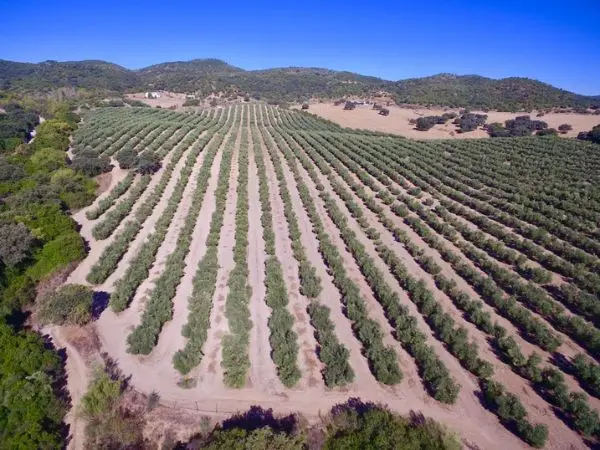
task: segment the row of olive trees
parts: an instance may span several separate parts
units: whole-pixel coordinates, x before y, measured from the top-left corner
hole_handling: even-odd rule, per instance
[[[129,172],[124,179],[113,188],[107,196],[100,200],[94,208],[86,212],[86,218],[90,220],[95,220],[110,208],[116,201],[120,197],[129,189],[133,183],[135,176],[134,172]]]
[[[336,335],[334,324],[330,318],[330,309],[316,301],[312,301],[309,305],[308,310],[311,319],[311,323],[315,331],[315,337],[320,346],[319,353],[319,357],[325,366],[323,373],[325,383],[328,387],[343,386],[353,381],[355,377],[354,372],[348,361],[350,354],[346,346],[340,343]]]
[[[301,373],[297,365],[299,347],[297,343],[297,334],[292,330],[293,322],[293,317],[287,309],[288,299],[288,294],[280,262],[275,253],[275,240],[274,225],[270,200],[268,183],[264,158],[257,131],[253,125],[251,129],[252,133],[254,153],[259,177],[259,198],[261,206],[261,222],[263,229],[263,238],[265,242],[265,251],[267,255],[265,266],[266,303],[272,309],[272,313],[268,321],[268,325],[271,331],[270,342],[272,352],[271,356],[277,368],[277,373],[283,384],[290,387],[296,384],[301,377]]]
[[[403,377],[402,371],[398,365],[396,353],[392,347],[386,347],[383,341],[384,333],[379,323],[369,317],[366,304],[356,283],[348,277],[342,258],[336,246],[332,241],[320,217],[309,189],[304,181],[296,163],[295,156],[286,145],[286,143],[292,145],[291,137],[287,134],[277,135],[279,145],[294,175],[302,203],[308,215],[319,242],[319,251],[325,263],[329,268],[332,275],[334,284],[342,296],[342,301],[345,307],[343,311],[352,322],[355,335],[362,345],[364,353],[368,360],[370,369],[377,380],[385,384],[391,385],[400,383]],[[307,165],[306,170],[316,176],[313,166]],[[322,190],[323,186],[319,183],[317,189]],[[285,139],[285,144],[281,138]]]
[[[577,354],[572,361],[573,373],[583,387],[591,394],[597,398],[600,398],[600,366],[587,358],[582,354]]]
[[[134,167],[131,163],[131,158],[144,153],[154,153],[160,144],[174,134],[179,129],[181,125],[177,125],[173,126],[169,123],[152,123],[143,129],[141,134],[136,136],[129,141],[116,153],[115,158],[119,163],[119,166],[123,169],[128,169]],[[149,147],[152,143],[152,148]]]
[[[530,381],[541,394],[553,405],[563,411],[565,415],[565,421],[577,431],[587,436],[600,434],[600,419],[598,415],[598,411],[589,407],[586,394],[569,391],[563,375],[560,371],[550,367],[540,367],[541,359],[535,352],[528,357],[522,354],[519,346],[511,336],[497,340],[497,346],[502,355],[511,365],[516,372]]]
[[[130,190],[126,198],[124,198],[112,209],[105,215],[101,222],[97,223],[92,229],[92,236],[97,240],[103,240],[109,237],[121,223],[124,218],[128,216],[138,200],[145,191],[149,184],[152,178],[150,175],[145,175],[140,178]]]
[[[206,251],[199,263],[194,276],[192,293],[188,299],[188,319],[182,330],[182,334],[187,340],[185,346],[173,355],[173,365],[181,374],[186,375],[201,362],[203,355],[202,349],[207,339],[214,294],[216,288],[219,265],[218,260],[218,249],[224,218],[228,188],[224,183],[228,181],[228,176],[219,178],[215,194],[215,200],[216,206],[211,217],[209,232],[206,242]],[[211,163],[201,170],[199,174],[199,181],[209,176],[213,157],[211,157]],[[220,169],[226,170],[221,165]]]
[[[241,130],[241,136],[238,154],[238,171],[236,191],[237,195],[235,221],[235,242],[233,250],[233,257],[235,265],[229,275],[228,286],[229,290],[225,302],[225,314],[227,318],[229,331],[222,339],[222,360],[221,365],[224,370],[224,384],[230,387],[240,388],[245,385],[248,370],[250,366],[249,351],[249,334],[252,324],[250,317],[249,304],[251,293],[251,289],[248,283],[248,210],[249,206],[248,195],[248,128],[244,126]],[[226,201],[227,197],[226,183],[216,188],[218,200]],[[227,171],[219,175],[219,179],[228,177]],[[243,112],[247,114],[247,108],[243,107]],[[246,123],[246,119],[242,115],[242,122]]]
[[[138,206],[134,213],[134,217],[125,224],[122,230],[104,250],[98,261],[93,265],[86,279],[89,283],[98,284],[104,282],[116,268],[119,262],[128,249],[130,245],[141,229],[143,224],[152,213],[160,200],[171,178],[176,167],[184,153],[189,150],[188,158],[183,173],[190,172],[197,156],[204,146],[217,130],[213,129],[200,141],[195,146],[191,147],[198,137],[200,132],[189,135],[172,153],[170,161],[163,172],[159,181],[154,188],[151,194],[147,196],[143,203]],[[111,298],[111,305],[117,311],[122,310],[126,305],[128,300],[123,303],[124,297],[119,302],[116,295]],[[175,191],[182,195],[183,189],[180,184],[184,181],[179,179]],[[168,224],[170,219],[163,214],[159,222]]]
[[[521,217],[527,217],[530,222],[537,222],[540,227],[534,227],[516,217],[519,213],[513,212],[513,207],[504,200],[478,200],[470,195],[460,193],[444,185],[439,191],[450,198],[507,227],[512,229],[523,237],[545,248],[564,260],[569,261],[572,265],[561,262],[559,267],[560,271],[571,271],[572,276],[577,277],[578,284],[584,289],[596,294],[600,293],[600,289],[597,284],[597,274],[595,279],[593,274],[600,266],[600,261],[597,256],[598,250],[598,244],[587,237],[585,233],[579,232],[565,232],[564,225],[538,218],[538,213],[528,214],[521,213]],[[570,239],[572,243],[562,242],[551,236],[551,232],[566,241]],[[592,271],[584,276],[579,273],[583,268]],[[582,248],[575,248],[574,244]]]
[[[581,265],[576,265],[561,258],[549,251],[544,251],[542,247],[525,238],[519,236],[513,232],[502,227],[498,227],[496,223],[484,216],[480,215],[456,202],[441,198],[440,205],[448,211],[464,218],[476,224],[479,228],[495,237],[507,246],[520,252],[549,270],[573,279],[574,284],[587,291],[591,294],[595,293],[600,282],[600,275],[583,270]],[[575,308],[578,312],[592,315],[588,318],[596,320],[593,315],[600,314],[596,309],[597,302],[588,298],[582,292],[577,299],[569,293],[558,299]],[[435,210],[438,215],[444,214],[444,210]]]
[[[320,346],[318,356],[324,365],[323,374],[325,382],[328,386],[344,385],[354,380],[354,373],[348,362],[349,354],[347,348],[338,341],[333,324],[329,317],[329,309],[315,301],[309,304],[308,311],[311,318],[311,323],[315,328],[315,337]],[[298,262],[299,268],[300,290],[303,295],[313,299],[317,297],[321,291],[321,282],[316,273],[316,269],[308,261],[303,247],[300,241],[300,232],[296,215],[293,209],[291,199],[283,172],[283,166],[275,148],[271,136],[262,128],[264,142],[267,146],[279,183],[280,195],[284,202],[284,212],[288,223],[294,256]]]
[[[575,264],[582,264],[591,270],[596,271],[600,268],[600,243],[587,232],[575,229],[577,222],[569,221],[568,214],[560,213],[550,214],[542,206],[551,202],[565,207],[563,199],[571,193],[566,187],[552,189],[552,195],[546,195],[538,202],[527,201],[528,197],[536,194],[531,189],[522,191],[519,200],[524,205],[516,205],[503,194],[504,190],[510,188],[516,181],[512,175],[504,173],[495,164],[493,169],[485,167],[472,167],[473,163],[463,158],[455,166],[447,163],[445,157],[436,156],[430,149],[418,147],[416,143],[408,142],[401,144],[412,153],[409,161],[399,155],[398,142],[381,141],[376,144],[376,153],[384,153],[397,163],[399,173],[424,190],[437,189],[443,194],[512,229],[516,232]],[[532,164],[531,169],[544,173],[548,183],[557,183],[545,169],[535,167],[537,160],[544,162],[546,158],[533,156],[526,161]],[[569,212],[583,216],[589,208],[596,208],[588,202],[588,205],[569,208]],[[511,151],[506,142],[502,141],[499,148],[504,151]],[[478,151],[480,156],[486,155],[490,152],[483,148]],[[488,185],[500,187],[494,190],[481,188]],[[582,194],[571,195],[573,203]],[[597,217],[593,213],[587,216],[594,221]],[[526,146],[527,140],[521,145]],[[555,144],[559,149],[562,145]],[[497,180],[504,180],[501,184]],[[558,164],[564,163],[557,160]]]
[[[478,358],[477,344],[468,342],[468,334],[464,328],[455,328],[454,320],[444,312],[431,293],[425,286],[422,280],[418,281],[411,276],[399,258],[388,248],[379,243],[376,248],[383,261],[389,266],[392,273],[397,279],[402,287],[409,293],[409,298],[416,304],[426,320],[439,337],[447,346],[449,350],[461,363],[468,370],[478,377],[483,383],[493,375],[493,368],[489,363]],[[384,226],[392,231],[394,227],[392,222],[386,219],[384,214],[380,214],[381,208],[371,203],[372,198],[366,196],[364,189],[360,189],[339,163],[329,157],[328,162],[334,166],[338,172],[342,171],[346,176],[342,177],[363,200],[367,206],[377,214]],[[533,445],[542,446],[547,436],[547,430],[542,426],[533,426],[527,422],[524,415],[521,419],[521,428],[518,433],[523,439]],[[334,189],[347,204],[352,203],[352,196],[339,184],[332,179],[331,182]],[[428,271],[439,273],[439,266],[436,271],[430,266]],[[327,153],[322,152],[323,155],[327,158]],[[517,399],[519,408],[523,409]],[[501,420],[506,419],[500,415]],[[356,168],[353,164],[349,167]],[[417,255],[423,255],[419,251]]]
[[[492,279],[480,273],[475,269],[466,264],[461,257],[447,248],[440,239],[433,235],[428,226],[417,217],[413,216],[406,216],[403,221],[422,237],[424,241],[439,252],[442,258],[450,264],[456,272],[480,294],[482,299],[495,309],[497,313],[511,321],[522,333],[526,339],[548,351],[553,351],[560,345],[561,341],[553,331],[540,320],[535,317],[528,309],[520,305],[514,298],[505,296],[503,292]]]
[[[465,318],[472,323],[479,329],[488,335],[491,343],[516,373],[530,381],[536,390],[545,393],[546,399],[569,415],[567,423],[572,424],[576,430],[588,435],[597,432],[599,423],[596,411],[589,408],[586,398],[574,393],[569,394],[562,374],[552,367],[540,368],[541,358],[535,352],[526,357],[521,353],[520,348],[512,337],[507,337],[508,331],[498,324],[492,322],[490,314],[483,311],[481,302],[472,299],[465,293],[458,290],[454,281],[447,279],[440,274],[441,268],[426,256],[414,245],[408,245],[408,237],[404,235],[400,238],[416,261],[429,273],[433,275],[437,286],[444,291],[457,307],[465,313]],[[584,362],[583,355],[574,360],[574,364]],[[395,234],[402,235],[402,230],[396,230]],[[548,392],[551,384],[553,393]]]
[[[388,318],[396,328],[396,336],[414,357],[429,392],[440,401],[448,403],[454,403],[460,389],[445,366],[439,359],[432,347],[427,346],[425,335],[417,329],[415,319],[409,316],[407,308],[398,307],[400,300],[398,296],[385,281],[383,275],[375,265],[374,260],[368,255],[364,246],[348,226],[346,217],[339,209],[332,197],[327,194],[321,193],[329,215],[337,226],[346,245],[350,250],[371,288],[376,298],[382,305]],[[324,159],[318,155],[306,140],[298,140],[305,152],[316,162],[319,167],[326,168],[329,175],[329,180],[337,194],[341,196],[351,214],[355,217],[369,238],[378,241],[378,236],[375,230],[371,228],[360,207],[353,199],[351,195],[338,184]],[[334,165],[338,169],[343,172],[342,168]]]
[[[121,111],[116,114],[108,114],[96,111],[87,114],[84,120],[74,134],[71,144],[74,154],[78,154],[83,151],[92,150],[98,155],[103,155],[110,156],[113,152],[106,152],[112,144],[116,151],[132,138],[136,136],[143,129],[147,127],[152,119],[150,116]]]
[[[494,258],[504,263],[512,265],[521,276],[538,284],[545,284],[551,281],[551,273],[544,269],[535,267],[529,267],[526,263],[527,259],[524,255],[531,256],[535,260],[567,276],[560,268],[573,265],[563,261],[550,253],[546,253],[529,243],[519,239],[513,240],[507,232],[499,234],[506,237],[502,240],[487,238],[482,231],[474,231],[451,215],[449,211],[454,211],[459,215],[472,216],[467,209],[450,202],[444,202],[450,206],[451,210],[441,206],[435,207],[434,212],[446,222],[452,225],[467,240]],[[553,297],[573,311],[596,323],[600,320],[600,307],[594,295],[584,292],[571,284],[565,284],[558,289],[552,291]],[[476,223],[482,223],[481,229],[498,229],[491,225],[489,219],[481,216],[473,217]],[[590,282],[599,276],[582,274],[580,278],[586,278]],[[511,244],[512,249],[502,242],[505,240]],[[514,248],[523,249],[523,253],[517,252]]]
[[[519,348],[512,338],[506,338],[506,330],[497,324],[492,324],[489,314],[483,314],[480,303],[474,303],[467,295],[456,290],[455,283],[438,274],[442,270],[413,244],[409,245],[408,237],[404,234],[401,239],[420,265],[428,272],[434,275],[437,285],[444,290],[457,306],[467,314],[467,318],[483,331],[489,334],[493,344],[504,356],[515,372],[527,379],[540,391],[547,391],[551,379],[553,393],[547,396],[550,402],[565,412],[569,418],[568,423],[572,423],[576,430],[588,435],[597,432],[599,424],[597,412],[590,408],[585,397],[580,394],[573,393],[569,394],[562,375],[553,368],[539,368],[540,358],[535,352],[527,358],[521,354]],[[436,311],[430,298],[429,306],[421,305],[419,309],[427,308],[427,313],[434,323],[446,330],[446,334],[453,342],[461,332],[448,333],[452,328],[451,324],[447,323],[449,318],[435,318]],[[411,282],[406,270],[402,265],[399,259],[391,252],[387,251],[385,258],[395,261],[395,267],[391,270],[396,276],[400,267],[401,278],[408,281],[406,288],[411,294],[411,299],[415,299],[414,289],[419,285]],[[533,429],[523,425],[518,429],[525,440],[532,438],[529,432]],[[489,378],[474,371],[459,357],[462,364],[481,378]],[[444,340],[455,353],[455,344]],[[401,230],[393,230],[395,235],[402,235]],[[417,298],[423,301],[423,296],[418,294]],[[393,224],[388,222],[388,226],[393,229]],[[471,355],[470,360],[475,361]],[[538,432],[533,434],[538,437]],[[422,286],[419,290],[424,291]],[[472,353],[476,353],[476,348]]]
[[[271,140],[267,139],[266,133],[263,127],[263,137],[278,181],[279,192],[284,204],[284,214],[287,222],[289,235],[294,257],[298,263],[299,269],[300,290],[301,294],[309,298],[314,298],[318,296],[322,289],[320,280],[316,273],[316,269],[312,266],[308,260],[303,246],[301,240],[301,235],[297,217],[293,208],[290,194],[288,189],[281,162]]]
[[[376,247],[377,252],[401,285],[407,292],[411,300],[415,303],[426,320],[441,340],[445,343],[452,354],[470,371],[479,377],[488,378],[493,372],[492,366],[479,358],[476,344],[468,341],[468,335],[463,328],[455,328],[454,320],[442,310],[431,292],[427,290],[422,280],[417,280],[408,274],[407,270],[398,257],[388,248],[379,243]],[[354,189],[363,200],[365,204],[377,214],[381,212],[380,206],[376,205],[369,206],[373,199],[364,194],[364,190],[359,189],[349,176],[346,180]],[[348,205],[355,204],[351,194],[344,189],[342,185],[331,179],[330,181],[334,190],[344,201]],[[368,221],[362,221],[362,211],[354,214],[366,234],[370,234]],[[385,215],[381,214],[380,218],[385,220]]]
[[[560,140],[546,141],[533,139],[460,142],[456,141],[447,146],[432,142],[428,144],[430,156],[423,152],[417,157],[434,160],[434,164],[442,169],[449,169],[453,177],[460,177],[461,182],[475,190],[466,192],[481,200],[490,200],[494,203],[502,201],[501,208],[507,207],[504,212],[522,213],[521,208],[529,214],[540,213],[576,231],[588,232],[593,230],[597,216],[594,199],[581,194],[585,184],[573,183],[566,186],[563,181],[565,172],[573,175],[573,180],[583,181],[589,180],[593,173],[587,157],[589,146],[580,144],[572,140]],[[437,153],[446,149],[450,151],[444,155],[443,166],[435,161]],[[488,164],[482,165],[477,163],[483,157]],[[528,177],[522,178],[523,169],[527,171]],[[412,148],[405,148],[406,151],[412,152]],[[479,191],[484,185],[488,189]],[[510,159],[511,165],[505,164]]]
[[[407,205],[418,211],[422,210],[420,204],[406,196],[397,197],[403,203],[395,203],[390,208],[393,213],[403,218],[405,223],[421,236],[430,246],[437,249],[445,260],[451,263],[455,270],[482,295],[483,299],[496,309],[498,313],[512,321],[524,334],[528,339],[546,349],[552,351],[560,342],[546,326],[532,315],[530,311],[520,306],[516,301],[504,298],[501,290],[496,287],[494,282],[466,265],[459,257],[447,249],[431,232],[428,227],[417,217],[408,215]],[[429,225],[449,239],[453,239],[454,234],[449,226],[440,222],[433,222],[430,214],[424,215],[428,220]],[[375,164],[381,164],[381,168],[386,171],[398,183],[405,181],[389,168],[394,166],[390,162],[386,162],[384,157],[376,161],[374,157],[371,162]],[[404,237],[400,234],[395,237],[402,240],[409,249],[411,244],[410,239]],[[390,186],[390,191],[396,189]]]
[[[594,354],[600,349],[600,334],[591,323],[587,322],[577,315],[571,316],[564,313],[564,308],[552,301],[544,291],[528,283],[521,282],[505,269],[489,260],[482,252],[478,252],[473,246],[466,243],[461,243],[461,250],[476,264],[491,276],[487,283],[496,283],[510,294],[514,295],[520,301],[537,312],[549,321],[558,329],[568,335]],[[420,216],[434,227],[434,215],[421,212]],[[387,163],[387,170],[397,169],[403,171],[402,164]],[[414,201],[405,203],[410,207],[414,207],[416,211],[422,210],[422,206]],[[560,343],[553,339],[544,339],[548,345],[554,341],[554,348]],[[444,186],[433,180],[429,183],[433,183],[441,190]],[[378,153],[379,161],[383,156]],[[427,188],[432,189],[431,184]],[[472,274],[467,275],[472,278]]]
[[[322,197],[329,215],[338,228],[343,239],[364,275],[376,298],[382,305],[388,318],[392,319],[396,327],[396,337],[400,339],[403,345],[414,357],[426,386],[436,399],[445,403],[455,403],[460,387],[450,375],[448,370],[435,353],[432,347],[426,345],[426,336],[418,330],[415,322],[411,320],[407,310],[399,307],[401,301],[397,293],[385,282],[383,273],[381,273],[356,235],[349,227],[345,216],[339,208],[331,195],[322,192]],[[347,196],[342,197],[349,210],[356,218],[368,237],[377,241],[378,237],[370,228],[367,220],[362,214],[360,206],[354,202],[350,195],[346,190]],[[333,181],[332,186],[338,195],[342,194],[340,185]],[[483,367],[484,363],[476,358],[474,363]],[[405,323],[407,328],[402,327]]]
[[[193,232],[208,185],[208,177],[204,177],[202,180],[198,180],[195,191],[192,195],[192,203],[189,209],[183,226],[179,232],[175,248],[168,256],[163,273],[159,277],[154,284],[154,288],[151,293],[142,316],[142,321],[127,338],[129,352],[136,354],[149,354],[155,345],[162,327],[172,316],[172,301],[185,268],[185,259],[189,251],[193,236]],[[203,166],[212,161],[220,140],[217,134],[217,139],[211,141],[210,158],[208,152],[203,162]],[[225,151],[221,161],[221,168],[229,168],[231,161],[231,151]],[[233,133],[228,140],[236,138]],[[235,120],[239,122],[239,115]],[[226,148],[230,147],[226,143]]]

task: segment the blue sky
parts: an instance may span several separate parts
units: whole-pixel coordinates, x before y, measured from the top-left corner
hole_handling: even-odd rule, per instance
[[[246,69],[292,66],[308,66],[347,70],[394,80],[440,73],[477,74],[496,78],[526,75],[578,93],[600,95],[600,1],[474,0],[467,2],[429,0],[352,2],[332,0],[276,1],[147,1],[107,0],[100,2],[72,1],[0,0],[0,59],[34,62],[50,59],[59,60],[103,59],[131,68],[138,68],[159,62],[207,57],[216,57]]]

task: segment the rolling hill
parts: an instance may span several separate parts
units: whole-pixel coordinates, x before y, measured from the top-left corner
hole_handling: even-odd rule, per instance
[[[496,80],[476,75],[459,76],[451,74],[440,74],[429,77],[408,79],[397,82],[395,91],[397,103],[436,104],[459,107],[485,108],[503,110],[528,110],[536,108],[561,107],[583,107],[599,101],[595,98],[576,94],[539,81],[526,78],[514,77]]]
[[[67,62],[47,61],[35,64],[31,63],[23,63],[0,60],[0,89],[22,89],[30,91],[40,91],[62,87],[77,87],[118,91],[127,90],[139,85],[139,77],[137,73],[116,64],[95,60],[91,60]]]
[[[0,89],[6,90],[34,92],[51,90],[58,87],[77,87],[103,91],[124,92],[137,90],[158,89],[188,92],[199,92],[205,96],[213,92],[241,92],[272,100],[295,101],[310,97],[335,98],[352,95],[367,95],[383,91],[394,97],[398,103],[433,104],[461,107],[497,109],[511,111],[553,107],[587,107],[600,101],[598,97],[585,96],[566,91],[536,80],[524,78],[506,78],[498,80],[475,75],[440,74],[428,77],[393,81],[347,72],[316,68],[306,68],[294,67],[247,71],[217,59],[196,59],[183,62],[167,62],[135,70],[131,70],[108,62],[92,60],[73,62],[46,61],[38,64],[13,62],[0,60]]]

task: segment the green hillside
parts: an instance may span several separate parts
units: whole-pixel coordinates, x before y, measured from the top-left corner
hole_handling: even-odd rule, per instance
[[[266,99],[284,101],[297,101],[311,97],[336,98],[353,95],[369,95],[382,91],[389,93],[398,103],[431,104],[459,107],[496,109],[503,110],[530,110],[536,108],[563,107],[586,107],[599,103],[598,97],[583,96],[557,88],[542,82],[525,78],[508,78],[497,80],[475,75],[460,76],[449,74],[441,74],[429,77],[390,81],[354,73],[317,68],[279,68],[247,71],[217,59],[197,59],[184,62],[167,62],[136,70],[130,70],[115,64],[99,61],[60,62],[48,61],[37,64],[6,61],[0,60],[0,89],[19,92],[42,92],[61,87],[76,87],[117,93],[140,90],[161,89],[182,92],[198,92],[205,96],[215,92],[245,93]]]
[[[575,94],[536,80],[514,77],[497,80],[475,75],[458,76],[451,74],[440,74],[429,77],[409,79],[397,82],[394,90],[397,102],[402,103],[431,104],[440,104],[457,107],[483,108],[503,110],[529,110],[537,108],[562,107],[584,107],[594,104],[599,99],[591,97]]]

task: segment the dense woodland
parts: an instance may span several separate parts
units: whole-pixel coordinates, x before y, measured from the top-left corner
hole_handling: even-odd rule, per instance
[[[68,211],[88,205],[95,197],[96,183],[86,173],[85,164],[77,167],[68,160],[66,152],[71,134],[77,127],[78,118],[65,104],[53,104],[47,121],[37,125],[35,137],[31,142],[28,135],[39,121],[37,113],[13,104],[5,105],[6,114],[0,114],[0,240],[0,384],[0,394],[3,399],[0,409],[0,448],[61,448],[65,438],[62,421],[68,406],[68,396],[63,390],[64,381],[63,362],[39,334],[29,330],[24,325],[27,315],[20,310],[29,308],[36,297],[36,291],[62,270],[85,256],[85,245]],[[55,323],[82,323],[88,321],[91,308],[91,290],[62,293],[56,293],[39,299],[39,304],[48,306],[39,319]]]
[[[599,97],[587,97],[562,90],[538,81],[524,78],[508,78],[497,80],[473,75],[461,76],[442,74],[429,77],[392,81],[352,73],[315,68],[282,68],[248,71],[235,67],[217,59],[202,59],[185,62],[173,62],[160,64],[133,71],[114,64],[100,61],[59,62],[51,61],[35,64],[0,61],[0,89],[32,92],[49,91],[62,87],[78,88],[88,91],[108,92],[141,91],[164,89],[179,92],[198,92],[204,96],[214,92],[237,93],[279,102],[294,102],[311,97],[334,98],[356,95],[360,96],[386,92],[399,103],[423,104],[516,111],[556,107],[587,108],[600,102]]]

